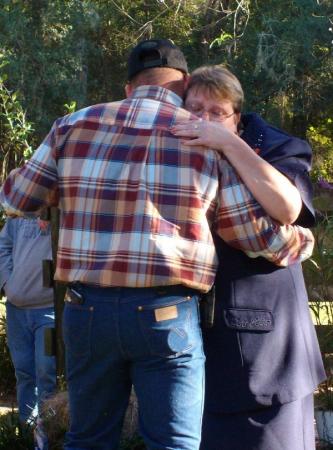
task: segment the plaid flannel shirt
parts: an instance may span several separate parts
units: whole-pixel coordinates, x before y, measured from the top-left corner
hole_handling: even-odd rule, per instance
[[[122,101],[91,106],[57,120],[48,135],[29,161],[21,168],[10,174],[1,191],[0,199],[5,209],[14,214],[35,210],[52,203],[55,193],[59,193],[60,229],[55,279],[67,282],[77,281],[100,286],[143,287],[182,284],[206,292],[213,283],[217,265],[217,260],[210,228],[214,229],[225,241],[254,257],[262,256],[281,266],[302,260],[311,255],[313,240],[311,231],[295,226],[280,226],[268,217],[252,196],[229,164],[214,151],[183,146],[180,140],[168,131],[175,122],[194,118],[181,107],[182,99],[172,92],[156,86],[141,86],[134,91],[131,97]]]

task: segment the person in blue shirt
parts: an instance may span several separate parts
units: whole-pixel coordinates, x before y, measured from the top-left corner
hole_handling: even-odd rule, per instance
[[[15,371],[17,386],[17,398],[20,421],[28,423],[35,423],[44,400],[56,391],[56,357],[45,355],[44,338],[45,329],[54,327],[54,317],[53,290],[43,286],[42,265],[42,259],[52,259],[50,224],[37,218],[14,218],[8,217],[0,233],[0,286],[6,297],[6,316],[8,344]]]

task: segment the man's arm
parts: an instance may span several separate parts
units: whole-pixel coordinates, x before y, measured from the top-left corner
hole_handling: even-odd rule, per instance
[[[13,261],[12,257],[13,247],[13,223],[13,219],[8,218],[0,233],[0,290],[2,290],[5,284],[9,278],[13,270]]]
[[[219,205],[215,225],[215,230],[222,239],[231,246],[244,251],[250,258],[262,257],[280,266],[285,266],[302,261],[310,257],[313,251],[314,239],[310,230],[296,225],[281,225],[269,217],[250,192],[232,167],[226,160],[222,159],[220,163],[221,175],[221,185],[219,195]]]
[[[20,168],[12,171],[4,183],[0,192],[0,201],[8,214],[19,216],[26,212],[33,212],[39,210],[42,206],[51,206],[57,187],[57,171],[55,153],[56,127],[55,125],[29,161]]]

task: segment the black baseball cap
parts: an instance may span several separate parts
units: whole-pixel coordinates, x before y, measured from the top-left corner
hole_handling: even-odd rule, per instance
[[[129,81],[137,74],[146,69],[158,67],[164,67],[176,69],[188,74],[187,62],[184,55],[180,49],[168,39],[154,39],[152,40],[147,40],[140,42],[137,46],[132,49],[128,59],[128,79]]]

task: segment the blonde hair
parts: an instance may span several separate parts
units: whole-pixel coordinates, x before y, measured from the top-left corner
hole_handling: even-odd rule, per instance
[[[234,110],[237,113],[241,112],[244,100],[244,93],[240,83],[236,76],[223,65],[212,65],[210,66],[203,66],[193,71],[189,79],[187,90],[205,91],[209,96],[218,98],[222,100],[228,100],[232,102]]]

